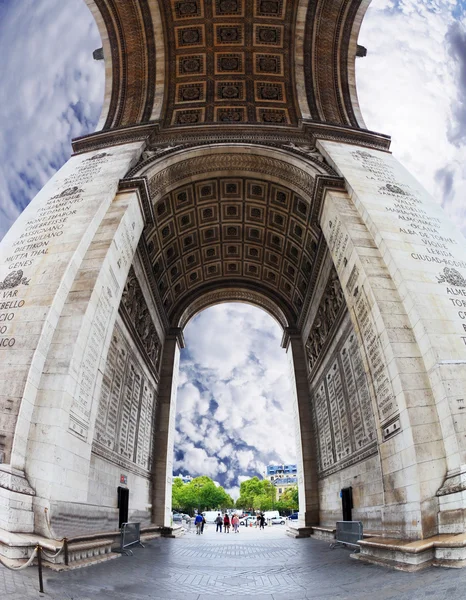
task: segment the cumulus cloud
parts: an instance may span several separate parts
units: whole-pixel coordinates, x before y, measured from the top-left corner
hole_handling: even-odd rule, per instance
[[[102,44],[93,18],[82,0],[67,1],[57,0],[24,0],[0,3],[0,46],[2,59],[0,63],[0,197],[0,240],[32,198],[70,155],[72,138],[94,130],[99,117],[103,99],[104,81],[104,68],[102,63],[93,60],[91,52]]]
[[[463,201],[466,191],[466,152],[464,144],[466,132],[466,107],[464,99],[466,86],[465,3],[452,0],[373,0],[362,26],[359,42],[368,48],[367,58],[357,59],[357,81],[360,104],[368,128],[392,135],[392,151],[421,182],[457,223],[466,231],[466,214]]]
[[[178,394],[181,401],[178,411],[175,451],[176,460],[175,467],[182,470],[189,461],[192,476],[205,473],[205,456],[193,450],[204,449],[210,461],[210,469],[216,460],[217,468],[215,475],[223,486],[236,492],[243,478],[264,474],[266,465],[272,462],[295,462],[295,444],[288,365],[285,351],[280,347],[281,329],[271,317],[259,309],[243,304],[222,304],[206,310],[190,322],[185,331],[186,349],[182,353]]]

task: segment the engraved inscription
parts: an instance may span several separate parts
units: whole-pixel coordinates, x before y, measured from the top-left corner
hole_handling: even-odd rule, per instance
[[[374,387],[379,414],[379,418],[382,423],[397,413],[397,405],[379,339],[370,311],[370,308],[363,289],[357,299],[354,310],[359,327]]]
[[[139,356],[132,349],[126,338],[127,334],[117,322],[115,326],[104,375],[99,403],[93,450],[101,454],[106,450],[105,456],[114,462],[124,459],[147,471],[150,470],[151,445],[156,397],[155,385],[151,377],[147,376]]]
[[[327,360],[326,367],[317,381],[312,387],[312,407],[318,441],[318,463],[320,476],[324,476],[337,471],[366,458],[377,451],[376,437],[371,395],[355,332],[350,328],[342,337],[335,351]]]

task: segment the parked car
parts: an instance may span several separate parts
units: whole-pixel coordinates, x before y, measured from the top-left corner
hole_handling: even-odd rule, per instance
[[[173,522],[180,522],[181,524],[183,517],[183,515],[179,513],[174,513],[172,518],[173,520]]]
[[[290,520],[298,520],[298,513],[294,513],[287,518]]]
[[[284,525],[285,523],[285,517],[274,517],[269,520],[270,524],[273,525],[277,524]]]
[[[240,518],[240,525],[244,525],[249,526],[250,522],[256,523],[257,517],[255,516],[248,516],[244,518]]]

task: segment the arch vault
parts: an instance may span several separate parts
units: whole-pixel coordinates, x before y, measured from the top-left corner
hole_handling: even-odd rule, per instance
[[[130,489],[130,517],[149,527],[170,528],[174,421],[179,354],[187,321],[200,310],[222,301],[243,300],[264,308],[282,325],[284,354],[295,376],[294,405],[297,437],[300,504],[299,535],[330,531],[341,517],[340,490],[352,487],[353,515],[377,536],[362,545],[363,555],[414,563],[466,560],[464,541],[447,537],[465,533],[466,424],[463,410],[466,369],[466,251],[463,237],[434,201],[389,152],[389,138],[366,129],[358,105],[355,84],[356,39],[368,0],[86,0],[100,28],[106,65],[106,94],[99,131],[74,141],[74,155],[34,199],[0,243],[0,528],[8,532],[63,536],[114,531],[118,524],[117,487]],[[410,551],[409,543],[433,537],[417,554]]]

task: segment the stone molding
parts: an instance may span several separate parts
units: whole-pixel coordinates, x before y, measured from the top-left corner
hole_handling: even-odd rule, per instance
[[[119,181],[118,192],[138,191],[143,213],[145,218],[145,225],[155,225],[155,218],[153,204],[150,199],[150,197],[147,180],[145,177],[140,178],[126,178]]]
[[[167,154],[173,152],[173,146],[182,145],[186,148],[222,143],[255,144],[270,148],[279,147],[292,143],[296,145],[308,145],[314,148],[318,139],[354,144],[385,151],[390,149],[390,137],[382,134],[354,127],[341,126],[336,124],[304,121],[296,128],[283,128],[276,132],[260,126],[238,126],[226,128],[221,126],[205,126],[194,131],[185,128],[174,130],[160,128],[159,122],[153,121],[147,124],[126,126],[100,131],[73,139],[72,146],[75,154],[104,149],[113,146],[138,141],[146,141],[149,149],[157,149],[165,145],[170,146]],[[293,153],[292,147],[287,149]],[[294,153],[300,154],[298,149]]]
[[[258,173],[262,175],[271,176],[298,187],[307,195],[311,195],[314,187],[314,177],[302,169],[271,157],[253,156],[249,154],[236,154],[227,153],[223,154],[215,154],[215,171]],[[211,169],[206,168],[206,161],[207,157],[205,154],[184,160],[164,168],[151,177],[149,173],[149,187],[152,199],[156,202],[159,197],[170,187],[188,177],[193,177],[197,175],[208,175],[212,173]]]
[[[203,310],[213,305],[225,302],[243,302],[248,303],[263,309],[275,319],[281,326],[284,330],[288,328],[288,320],[284,313],[279,309],[276,302],[266,297],[261,291],[249,289],[228,287],[228,289],[222,289],[210,290],[203,293],[195,299],[189,301],[189,305],[180,307],[179,312],[174,315],[173,322],[177,324],[183,330],[189,321],[197,314]]]
[[[24,473],[12,468],[7,465],[0,465],[0,487],[13,492],[30,496],[35,496],[36,493],[30,485]]]

